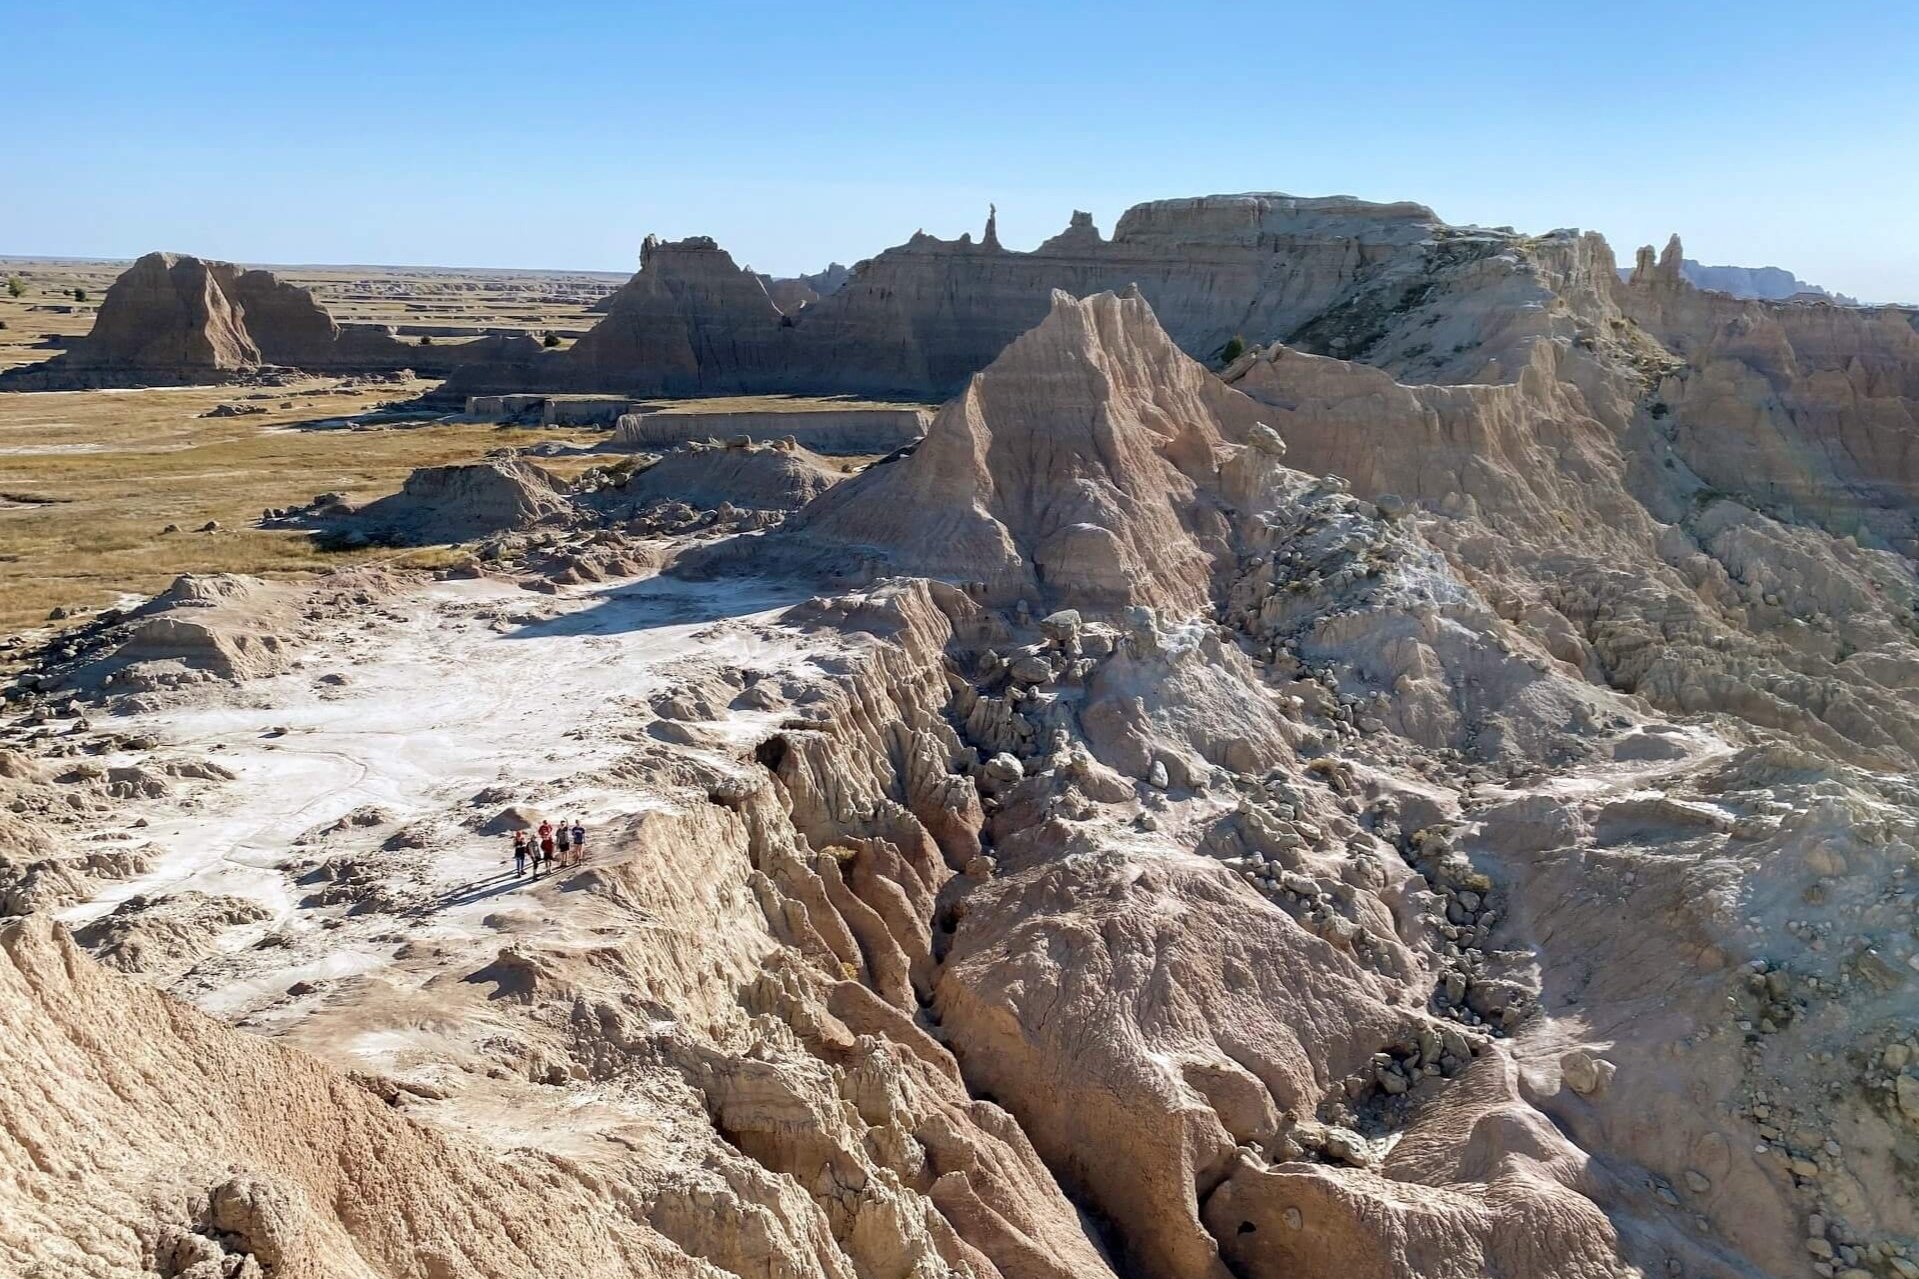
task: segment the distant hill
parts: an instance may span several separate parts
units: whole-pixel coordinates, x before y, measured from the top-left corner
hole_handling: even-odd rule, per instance
[[[1811,294],[1849,305],[1859,305],[1857,298],[1833,293],[1820,286],[1799,279],[1788,270],[1773,266],[1753,267],[1708,265],[1686,258],[1682,263],[1682,275],[1695,287],[1729,294],[1736,297],[1769,300],[1780,300],[1799,294]],[[1621,268],[1622,277],[1630,275],[1630,270]]]

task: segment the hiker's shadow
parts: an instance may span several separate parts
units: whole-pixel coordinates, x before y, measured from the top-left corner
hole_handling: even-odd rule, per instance
[[[716,582],[699,582],[668,577],[655,577],[590,593],[588,606],[523,622],[502,637],[511,641],[589,635],[611,635],[670,630],[720,622],[801,603],[811,592],[794,585],[747,577]]]
[[[489,899],[519,887],[543,881],[535,877],[514,874],[511,870],[503,870],[490,877],[455,887],[412,912],[417,915],[431,914]]]

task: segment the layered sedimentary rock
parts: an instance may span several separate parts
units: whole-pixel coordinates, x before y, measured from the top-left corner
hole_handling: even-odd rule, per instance
[[[13,1273],[339,1276],[363,1274],[514,1274],[539,1269],[575,1275],[702,1274],[700,1268],[610,1197],[594,1194],[538,1156],[502,1157],[423,1128],[383,1100],[369,1081],[357,1082],[298,1052],[238,1033],[159,993],[103,972],[43,916],[0,926],[0,1060],[9,1079],[37,1083],[9,1095],[0,1164],[14,1193],[0,1197],[0,1255]],[[536,1238],[520,1228],[530,1203],[552,1217]]]
[[[1544,245],[1535,279],[1555,284],[1549,328],[1511,382],[1442,387],[1280,347],[1254,353],[1226,371],[1252,400],[1208,398],[1157,346],[1138,299],[1056,300],[1052,316],[978,375],[910,456],[822,497],[746,562],[805,568],[842,579],[928,573],[962,585],[975,599],[1075,610],[1043,619],[1036,642],[994,645],[956,711],[982,751],[1006,748],[989,835],[998,863],[995,881],[966,897],[936,1006],[967,1075],[1016,1113],[1065,1184],[1117,1224],[1127,1263],[1142,1273],[1279,1275],[1343,1266],[1368,1275],[1796,1272],[1804,1257],[1906,1258],[1909,1211],[1885,1159],[1917,1141],[1895,1105],[1818,1079],[1822,1051],[1866,1040],[1866,1062],[1901,986],[1888,968],[1873,969],[1856,1002],[1802,1021],[1806,1001],[1833,998],[1848,964],[1808,948],[1856,907],[1866,935],[1903,927],[1910,909],[1882,896],[1918,830],[1909,815],[1843,839],[1845,851],[1817,852],[1879,790],[1842,761],[1907,768],[1916,739],[1911,698],[1892,693],[1915,663],[1910,562],[1791,524],[1708,490],[1651,426],[1667,348],[1629,317],[1652,302],[1613,289],[1611,255],[1579,236]],[[1111,777],[1182,787],[1236,773],[1237,818],[1174,840],[1263,848],[1261,790],[1245,783],[1289,771],[1297,732],[1241,679],[1242,646],[1170,637],[1145,606],[1224,621],[1268,657],[1268,678],[1331,671],[1360,734],[1520,761],[1615,759],[1625,771],[1591,800],[1510,783],[1493,799],[1439,805],[1388,770],[1350,777],[1323,759],[1334,791],[1391,813],[1403,851],[1471,955],[1483,924],[1495,940],[1468,978],[1439,975],[1436,1007],[1459,995],[1512,1045],[1473,1045],[1468,1055],[1414,1025],[1384,1027],[1423,1001],[1389,993],[1427,961],[1389,958],[1386,941],[1406,938],[1404,907],[1425,889],[1363,866],[1367,843],[1347,835],[1342,889],[1316,874],[1306,842],[1276,841],[1281,901],[1334,907],[1350,927],[1308,912],[1318,936],[1353,955],[1356,985],[1333,953],[1286,958],[1293,946],[1184,865],[1138,860],[1134,835],[1100,830]],[[1435,1075],[1453,1081],[1394,1132],[1387,1154],[1315,1122],[1345,1109],[1324,1083],[1363,1059],[1344,1096],[1416,1096]],[[1606,682],[1674,711],[1705,712],[1729,739],[1769,743],[1721,765],[1687,729],[1635,725],[1646,704],[1601,692]],[[1103,547],[1069,574],[1041,571],[1061,530]],[[1353,471],[1359,504],[1277,462]],[[1260,975],[1314,971],[1312,1011],[1285,1011],[1294,986]],[[1397,933],[1367,931],[1369,894],[1400,922]],[[1277,820],[1296,833],[1312,805],[1288,793]],[[1841,873],[1858,882],[1780,896],[1784,885]],[[1835,796],[1829,813],[1799,811],[1802,784]],[[1607,903],[1623,877],[1640,928]],[[1363,1100],[1340,1122],[1378,1133]],[[1671,799],[1634,795],[1648,768]],[[1094,617],[1127,629],[1114,652]],[[728,560],[724,547],[689,564],[705,571]]]
[[[65,378],[76,384],[112,384],[114,379],[150,376],[167,381],[220,381],[263,362],[234,295],[241,270],[228,263],[210,263],[188,256],[152,252],[140,259],[110,287],[88,338],[46,364],[10,373],[9,383],[21,384]]]
[[[929,937],[939,891],[977,851],[978,803],[957,767],[967,754],[944,717],[940,646],[979,611],[920,584],[867,599],[816,603],[791,612],[783,642],[816,631],[834,674],[765,671],[761,699],[810,694],[784,731],[768,721],[742,757],[669,749],[645,732],[605,766],[597,784],[651,797],[645,808],[595,831],[605,846],[550,904],[592,944],[564,947],[528,914],[545,897],[501,897],[472,938],[402,947],[413,991],[380,981],[319,1011],[287,1039],[337,1059],[374,1024],[396,1026],[428,1007],[453,1057],[410,1058],[402,1078],[345,1074],[285,1045],[267,1045],[142,987],[127,993],[40,918],[1,935],[0,1010],[6,1132],[0,1151],[0,1258],[49,1273],[130,1271],[204,1275],[650,1274],[1043,1279],[1111,1275],[1102,1248],[1004,1109],[968,1095],[954,1062],[917,1010],[930,974]],[[325,862],[302,880],[306,910],[387,929],[448,908],[433,893],[402,896],[428,856],[413,835],[402,864],[347,839],[390,818],[358,809],[309,837]],[[771,634],[748,626],[710,659],[696,657],[654,700],[675,723],[700,716],[699,703],[732,694]],[[149,940],[195,902],[180,894],[113,912],[89,936],[114,960],[142,920]],[[568,1213],[564,1227],[501,1234],[500,1206]],[[442,1133],[466,1105],[539,1120]],[[594,718],[626,722],[629,712],[613,698]],[[456,1232],[445,1214],[465,1201],[471,1215]]]
[[[613,443],[617,447],[640,448],[670,447],[696,440],[745,438],[763,442],[789,438],[816,452],[846,454],[885,454],[915,442],[924,433],[931,411],[914,408],[813,408],[802,411],[758,408],[734,410],[704,406],[695,410],[666,410],[626,413],[618,417]]]
[[[1911,556],[1919,547],[1913,507],[1919,503],[1919,313],[1900,307],[1857,308],[1810,300],[1775,303],[1744,300],[1691,287],[1676,268],[1681,250],[1676,236],[1656,264],[1647,248],[1620,299],[1622,311],[1677,357],[1658,382],[1654,412],[1677,453],[1707,483],[1767,511],[1816,522],[1839,534],[1862,532],[1888,538]]]
[[[1227,381],[1259,400],[1303,467],[1345,475],[1360,494],[1402,511],[1410,505],[1441,517],[1426,533],[1484,585],[1503,613],[1536,631],[1561,661],[1676,710],[1723,709],[1903,759],[1918,739],[1905,706],[1867,711],[1884,686],[1869,664],[1845,661],[1817,635],[1847,634],[1860,650],[1903,645],[1912,590],[1909,554],[1914,542],[1914,386],[1919,364],[1912,314],[1895,308],[1857,309],[1816,302],[1764,303],[1699,291],[1683,280],[1679,245],[1642,250],[1630,282],[1615,284],[1610,251],[1590,237],[1546,237],[1526,250],[1549,301],[1544,329],[1513,378],[1449,385],[1413,381],[1386,370],[1275,345],[1246,356],[1224,371]],[[1462,298],[1449,308],[1465,316],[1481,308]],[[1790,578],[1761,564],[1800,563]]]
[[[1019,617],[1070,608],[957,660],[975,679],[954,710],[981,751],[1004,750],[989,768],[995,874],[967,895],[934,992],[942,1026],[970,1081],[1010,1107],[1063,1181],[1108,1220],[1133,1272],[1199,1278],[1245,1269],[1277,1275],[1353,1261],[1368,1275],[1443,1274],[1460,1264],[1495,1272],[1614,1276],[1640,1247],[1621,1238],[1617,1197],[1522,1096],[1518,1069],[1503,1047],[1420,1012],[1444,962],[1408,933],[1403,910],[1429,883],[1285,782],[1319,746],[1256,676],[1245,651],[1191,618],[1214,616],[1287,664],[1330,662],[1365,705],[1370,686],[1397,690],[1396,729],[1442,749],[1469,745],[1526,757],[1566,748],[1565,725],[1594,722],[1601,697],[1508,645],[1504,625],[1428,549],[1280,461],[1286,447],[1252,399],[1226,389],[1171,343],[1141,298],[1065,298],[940,413],[918,451],[837,488],[750,552],[749,563],[849,573],[863,551],[868,574],[936,575]],[[1404,1060],[1448,1121],[1377,1129],[1366,1096],[1406,1094]],[[1224,785],[1230,806],[1181,809],[1116,830],[1145,785],[1196,794]],[[1269,847],[1285,888],[1270,906],[1229,868]],[[1519,998],[1491,967],[1477,969],[1479,1009],[1516,1026]],[[1386,1159],[1345,1124],[1397,1135]],[[1225,863],[1161,855],[1197,841]]]
[[[840,289],[851,277],[851,270],[836,261],[820,272],[788,278],[761,277],[775,305],[786,315],[794,315],[801,309]]]
[[[753,390],[765,370],[777,365],[784,321],[760,278],[741,268],[707,236],[667,243],[649,236],[642,250],[641,270],[609,300],[606,316],[564,354],[565,383],[602,390],[678,395]]]
[[[1258,407],[1179,352],[1154,323],[1143,299],[1104,294],[1082,302],[1058,292],[1046,320],[1016,341],[942,409],[913,455],[872,469],[806,510],[803,519],[778,540],[781,553],[796,553],[852,567],[864,556],[880,557],[888,571],[978,582],[984,599],[1159,605],[1189,612],[1206,600],[1225,528],[1211,492],[1220,447],[1249,433]]]
[[[517,350],[517,344],[504,338],[462,348],[407,346],[382,329],[343,329],[307,290],[279,281],[271,272],[170,253],[151,253],[139,259],[109,288],[89,335],[54,359],[0,374],[0,388],[22,390],[219,383],[275,366],[315,372],[354,373],[414,369],[434,373],[474,359],[494,360]]]
[[[408,476],[400,492],[348,513],[323,517],[345,527],[362,530],[368,537],[401,542],[461,541],[532,525],[551,516],[561,516],[571,510],[564,481],[542,467],[511,457],[498,457],[479,462],[418,469]]]
[[[1312,341],[1314,325],[1417,309],[1469,279],[1482,297],[1487,278],[1510,275],[1523,293],[1531,277],[1509,250],[1521,236],[1449,227],[1423,206],[1266,193],[1153,202],[1127,211],[1109,241],[1079,212],[1066,230],[1029,253],[1004,249],[990,218],[983,239],[941,240],[923,233],[856,266],[843,286],[795,314],[782,314],[760,278],[742,269],[708,238],[666,243],[649,239],[639,274],[608,302],[607,317],[572,349],[509,366],[474,364],[448,382],[448,395],[517,390],[590,390],[637,394],[842,392],[936,398],[949,395],[1046,313],[1055,288],[1079,296],[1137,285],[1178,345],[1195,357],[1211,360],[1231,339]],[[1413,340],[1373,356],[1398,360],[1422,378],[1459,370],[1479,377],[1490,362],[1513,358],[1504,334],[1485,334],[1466,351]],[[1524,325],[1523,313],[1509,305],[1502,319]]]
[[[844,478],[840,471],[827,469],[813,454],[789,445],[736,442],[723,447],[694,442],[681,445],[627,479],[620,489],[623,498],[643,503],[663,499],[684,502],[698,509],[713,509],[725,504],[753,510],[790,511],[799,509]]]
[[[1844,304],[1857,305],[1857,299],[1832,293],[1823,287],[1800,279],[1790,271],[1775,266],[1753,267],[1708,265],[1686,257],[1680,265],[1683,278],[1699,289],[1726,293],[1738,298],[1777,301],[1804,295],[1825,298]]]
[[[406,1077],[365,1086],[418,1116],[428,1151],[329,1161],[331,1136],[250,1153],[255,1044],[173,1009],[193,1060],[147,1056],[93,1088],[112,1047],[57,1055],[121,982],[47,940],[32,967],[51,993],[11,1001],[0,969],[0,1098],[36,1135],[0,1194],[0,1243],[32,1265],[82,1230],[116,1261],[149,1235],[169,1242],[161,1270],[244,1273],[284,1236],[328,1274],[336,1228],[376,1272],[518,1274],[526,1257],[492,1242],[499,1185],[522,1197],[521,1155],[471,1189],[457,1153],[477,1130],[545,1151],[538,1196],[568,1211],[565,1262],[819,1278],[1307,1275],[1904,1279],[1919,1270],[1919,1041],[1911,870],[1919,864],[1919,588],[1908,549],[1909,314],[1704,296],[1650,249],[1626,283],[1597,236],[1437,233],[1342,276],[1305,270],[1275,295],[1309,297],[1289,333],[1211,372],[1182,351],[1141,294],[1060,296],[937,414],[922,444],[814,497],[781,527],[640,524],[650,551],[681,557],[656,614],[617,611],[618,587],[551,614],[524,602],[579,576],[539,577],[535,543],[578,561],[630,545],[636,499],[766,491],[797,501],[824,478],[781,449],[686,450],[662,474],[589,471],[570,510],[482,568],[508,581],[438,586],[368,647],[474,620],[514,638],[466,652],[530,652],[551,691],[611,667],[618,694],[592,697],[588,772],[557,780],[546,759],[518,779],[543,803],[610,800],[591,866],[494,896],[470,837],[506,800],[499,788],[437,787],[435,822],[351,813],[274,868],[308,892],[271,941],[207,953],[176,988],[258,988],[258,971],[361,955],[392,968],[258,1001],[258,1027],[325,1053],[380,1054]],[[110,909],[84,935],[105,960],[166,979],[235,908],[193,888]],[[49,823],[119,786],[80,727],[43,740],[45,764],[0,760],[21,811]],[[204,1146],[234,1176],[314,1196],[308,1214],[170,1156],[171,1078],[207,1063],[239,1130]],[[74,849],[56,866],[0,864],[0,893],[32,911],[73,904],[116,869]],[[106,1195],[47,1156],[66,1112],[114,1135]],[[338,1129],[338,1075],[276,1071],[301,1097],[286,1127]],[[473,1202],[458,1248],[435,1244],[446,1206],[380,1174],[418,1166]],[[663,671],[643,657],[704,599],[684,665]],[[314,597],[296,615],[361,630],[388,612]],[[53,667],[24,701],[47,715],[76,667]],[[1168,210],[1189,239],[1233,204]],[[105,987],[78,1016],[62,1013],[61,982]],[[772,616],[758,591],[790,574],[793,605]],[[390,1148],[348,1107],[352,1150]],[[151,1003],[127,999],[141,1035],[164,1040]],[[420,875],[442,852],[460,869],[453,886]],[[675,323],[677,299],[662,286],[641,300]],[[1095,252],[1089,224],[1054,251]],[[419,653],[378,672],[383,697]],[[1389,207],[1369,245],[1405,229]],[[338,1205],[393,1204],[375,1221]]]

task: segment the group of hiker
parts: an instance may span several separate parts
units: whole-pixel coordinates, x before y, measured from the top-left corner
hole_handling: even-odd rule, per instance
[[[550,820],[542,820],[536,830],[518,829],[512,834],[512,856],[515,863],[515,877],[526,875],[528,858],[532,859],[532,874],[537,879],[545,870],[584,864],[587,832],[577,816],[570,825],[563,821],[557,825]]]

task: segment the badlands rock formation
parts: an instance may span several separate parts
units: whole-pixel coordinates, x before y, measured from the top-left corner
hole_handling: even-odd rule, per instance
[[[1792,272],[1778,267],[1712,266],[1687,258],[1682,261],[1682,276],[1698,289],[1727,293],[1738,298],[1778,301],[1801,295],[1819,297],[1850,305],[1858,305],[1856,299],[1834,294],[1822,287],[1797,278]]]
[[[1657,414],[1680,456],[1705,482],[1773,515],[1815,523],[1837,534],[1883,538],[1910,557],[1919,552],[1919,519],[1914,513],[1919,490],[1919,329],[1913,310],[1894,307],[1850,308],[1810,301],[1770,305],[1692,289],[1672,269],[1681,250],[1676,236],[1656,264],[1646,248],[1621,299],[1622,312],[1682,362],[1666,371],[1657,388]]]
[[[1108,293],[1082,306],[1060,292],[1047,321],[1021,337],[942,410],[911,457],[874,468],[811,507],[772,553],[801,553],[845,571],[869,557],[882,561],[873,571],[974,581],[979,598],[1004,607],[1020,599],[1049,605],[1147,603],[1190,614],[1206,603],[1227,527],[1211,493],[1222,444],[1242,441],[1253,428],[1257,405],[1228,389],[1169,342],[1136,292],[1122,300]]]
[[[1682,281],[1676,242],[1657,261],[1647,248],[1630,283],[1583,298],[1555,282],[1567,266],[1545,258],[1538,267],[1547,333],[1514,380],[1453,386],[1396,382],[1382,370],[1274,346],[1238,360],[1225,379],[1262,402],[1301,466],[1345,475],[1359,494],[1397,511],[1413,504],[1442,516],[1427,532],[1499,607],[1587,677],[1648,696],[1671,711],[1730,710],[1763,724],[1818,736],[1828,748],[1880,762],[1909,760],[1918,741],[1908,704],[1881,700],[1901,679],[1913,630],[1914,487],[1919,335],[1908,312],[1813,303],[1767,304],[1701,292]],[[1611,255],[1590,238],[1561,241],[1577,279],[1609,280]]]
[[[461,348],[424,348],[402,343],[382,329],[343,329],[306,290],[280,281],[271,272],[169,253],[151,253],[137,260],[107,291],[91,333],[71,349],[41,364],[23,367],[0,376],[0,389],[41,390],[228,382],[273,366],[316,372],[361,373],[414,368],[431,373],[511,348],[512,344],[498,340]]]
[[[797,449],[741,444],[593,468],[570,486],[522,475],[537,500],[445,580],[337,574],[307,586],[196,580],[147,611],[64,636],[15,690],[0,745],[0,948],[0,1258],[49,1273],[478,1275],[634,1273],[819,1277],[1648,1276],[1908,1279],[1919,1272],[1919,897],[1919,637],[1912,314],[1701,293],[1649,248],[1627,280],[1598,236],[1445,229],[1416,207],[1228,197],[1136,209],[1109,244],[1083,224],[1030,256],[982,244],[908,247],[885,266],[897,285],[944,278],[950,322],[843,341],[846,368],[932,370],[1008,316],[1044,260],[1132,264],[1140,289],[1057,295],[963,381],[917,445],[840,482]],[[659,247],[611,314],[679,377],[736,376],[873,287],[883,256],[763,344],[706,320],[761,304],[765,286],[703,244]],[[496,832],[584,810],[593,832],[588,865],[514,880]],[[166,656],[165,617],[230,658],[223,669]],[[284,641],[256,666],[237,638],[267,623]],[[1201,359],[1241,332],[1255,345],[1216,374]],[[801,506],[752,513],[749,493]]]
[[[531,525],[572,511],[562,481],[542,467],[511,457],[491,457],[480,462],[419,469],[409,476],[399,493],[354,510],[330,506],[315,513],[318,520],[345,533],[356,529],[369,539],[407,544],[470,540]]]
[[[793,315],[806,306],[811,305],[845,285],[851,276],[850,269],[834,261],[822,272],[788,278],[761,277],[773,302],[784,315]]]
[[[656,462],[635,471],[619,488],[623,499],[641,502],[680,501],[699,509],[714,509],[725,503],[754,510],[788,512],[802,508],[843,478],[842,473],[823,464],[817,457],[790,443],[761,444],[738,440],[728,447],[689,442],[663,455]]]
[[[144,986],[116,979],[90,962],[45,916],[0,923],[0,1016],[8,1070],[35,1083],[10,1097],[0,1157],[9,1193],[0,1209],[0,1257],[15,1274],[213,1276],[524,1273],[531,1269],[568,1275],[700,1274],[704,1271],[618,1207],[534,1153],[503,1159],[439,1136],[396,1109],[375,1082],[329,1070],[311,1057],[232,1030]],[[530,1203],[554,1217],[535,1235],[522,1228]]]
[[[705,405],[690,409],[667,409],[621,414],[611,443],[616,447],[655,449],[695,441],[744,438],[764,442],[790,439],[814,452],[835,454],[885,454],[914,443],[923,435],[931,412],[910,407],[884,408],[835,407],[810,405],[803,409],[763,408],[732,410]]]
[[[709,238],[647,243],[640,273],[608,301],[607,317],[572,349],[513,365],[476,365],[460,370],[444,390],[447,397],[513,390],[589,390],[633,394],[715,394],[784,391],[940,398],[954,393],[1014,338],[1045,316],[1054,288],[1079,296],[1137,285],[1181,348],[1200,359],[1212,359],[1232,338],[1297,340],[1324,317],[1420,304],[1417,295],[1469,278],[1481,289],[1507,266],[1496,257],[1512,238],[1452,229],[1419,204],[1372,204],[1347,197],[1303,198],[1271,193],[1152,202],[1129,209],[1107,241],[1084,213],[1031,253],[1004,249],[990,218],[982,238],[945,241],[923,234],[856,266],[843,286],[795,315],[781,312],[760,278],[742,269]],[[1428,342],[1408,358],[1437,370],[1463,366],[1453,353]],[[1472,369],[1505,352],[1495,339],[1472,348]]]

